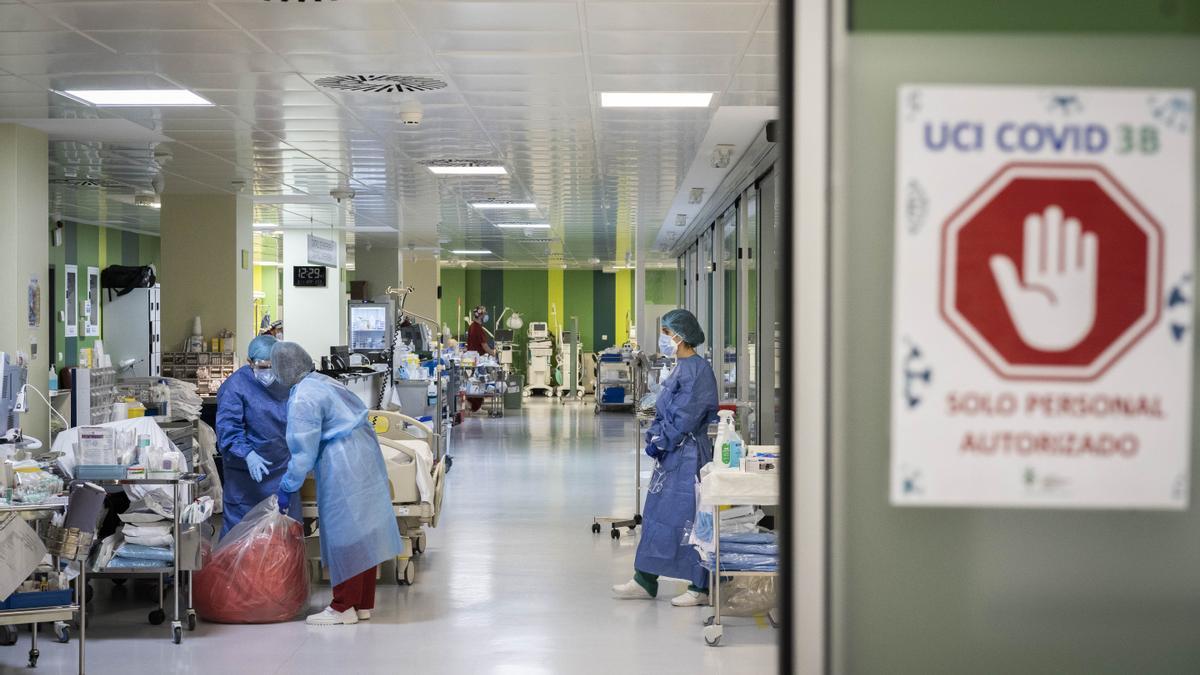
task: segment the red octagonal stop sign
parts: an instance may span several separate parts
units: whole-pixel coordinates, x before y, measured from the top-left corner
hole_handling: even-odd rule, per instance
[[[1000,376],[1012,379],[1095,380],[1158,322],[1162,280],[1162,232],[1160,226],[1115,179],[1097,164],[1007,164],[945,221],[942,233],[940,307],[943,317]]]

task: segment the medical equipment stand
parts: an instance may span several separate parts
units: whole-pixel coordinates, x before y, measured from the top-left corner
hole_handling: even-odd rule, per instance
[[[635,481],[634,485],[635,501],[635,506],[632,518],[612,516],[597,516],[593,518],[592,530],[593,534],[599,534],[603,528],[601,523],[607,523],[611,525],[610,536],[613,540],[619,540],[621,535],[620,528],[628,528],[632,533],[642,522],[642,489],[641,458],[643,450],[641,440],[644,435],[644,430],[654,421],[654,416],[638,413],[636,417],[637,427],[634,445],[635,467]]]
[[[86,612],[86,559],[80,564],[80,574],[76,583],[76,603],[66,605],[6,610],[0,610],[0,626],[13,626],[30,624],[32,628],[31,646],[29,653],[29,668],[36,668],[40,652],[37,647],[38,629],[38,622],[55,622],[59,642],[67,642],[69,638],[65,623],[78,614],[80,630],[78,656],[78,673],[82,675],[85,671]],[[53,505],[5,506],[0,507],[0,516],[13,513],[12,517],[23,517],[18,514],[44,512],[48,514],[66,509],[66,503]],[[60,558],[55,554],[54,560],[57,567]]]

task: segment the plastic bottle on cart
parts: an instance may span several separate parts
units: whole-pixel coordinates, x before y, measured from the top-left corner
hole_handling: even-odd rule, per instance
[[[438,392],[436,381],[430,379],[427,389],[427,405],[432,407],[436,404]]]
[[[717,468],[724,471],[735,470],[740,470],[742,457],[744,453],[744,441],[737,432],[733,421],[734,411],[721,409],[718,413],[719,419],[718,430],[715,444],[716,454],[714,458]]]

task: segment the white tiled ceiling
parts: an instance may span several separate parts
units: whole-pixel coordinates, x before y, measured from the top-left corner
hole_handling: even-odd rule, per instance
[[[156,148],[58,140],[51,151],[52,212],[87,222],[108,222],[133,229],[155,230],[158,212],[133,205],[132,194],[150,192],[153,178],[161,173],[167,193],[235,191],[239,180],[255,195],[308,194],[323,196],[346,184],[359,192],[347,221],[360,232],[358,240],[432,249],[487,248],[512,265],[624,261],[632,246],[651,244],[717,107],[778,104],[775,0],[721,1],[325,0],[321,2],[157,0],[0,0],[0,118],[85,118],[121,116],[174,139]],[[93,108],[49,92],[74,88],[156,88],[191,87],[216,104],[216,108]],[[319,89],[312,83],[327,75],[383,73],[435,77],[449,83],[445,89],[411,94],[352,93]],[[602,91],[704,90],[717,93],[711,108],[672,110],[600,109],[598,93]],[[339,215],[332,204],[258,205],[255,220],[293,226],[335,224]],[[437,178],[416,162],[443,158],[493,160],[508,166],[508,177]],[[490,211],[484,216],[467,205],[485,199],[536,201],[541,213]],[[532,243],[522,230],[499,230],[492,223],[547,218],[553,227]],[[403,126],[397,115],[416,100],[424,112],[421,126]],[[100,187],[74,185],[82,178],[103,181]]]

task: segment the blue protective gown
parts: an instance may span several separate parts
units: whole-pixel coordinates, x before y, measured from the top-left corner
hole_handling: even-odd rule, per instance
[[[290,455],[285,438],[287,401],[262,385],[254,376],[252,367],[245,365],[239,369],[223,383],[218,392],[217,423],[216,433],[224,467],[222,537],[246,515],[248,511],[268,497],[275,494],[286,469]],[[268,474],[260,484],[250,477],[245,458],[253,450],[270,463]],[[298,517],[298,504],[295,513]]]
[[[384,461],[374,430],[368,421],[368,411],[359,398],[345,387],[327,376],[312,372],[292,388],[288,404],[287,442],[293,453],[280,488],[289,494],[298,491],[310,470],[316,477],[321,553],[334,585],[399,555],[402,550],[402,543],[391,501],[391,494]]]
[[[674,370],[662,386],[657,398],[655,420],[645,433],[645,452],[659,462],[652,475],[643,512],[642,533],[635,559],[635,569],[641,572],[686,580],[698,587],[707,587],[708,573],[700,564],[698,552],[686,542],[686,526],[694,519],[696,508],[695,485],[701,468],[712,460],[713,451],[707,432],[708,425],[717,420],[718,398],[716,379],[711,367],[703,357],[696,355],[678,360]]]

